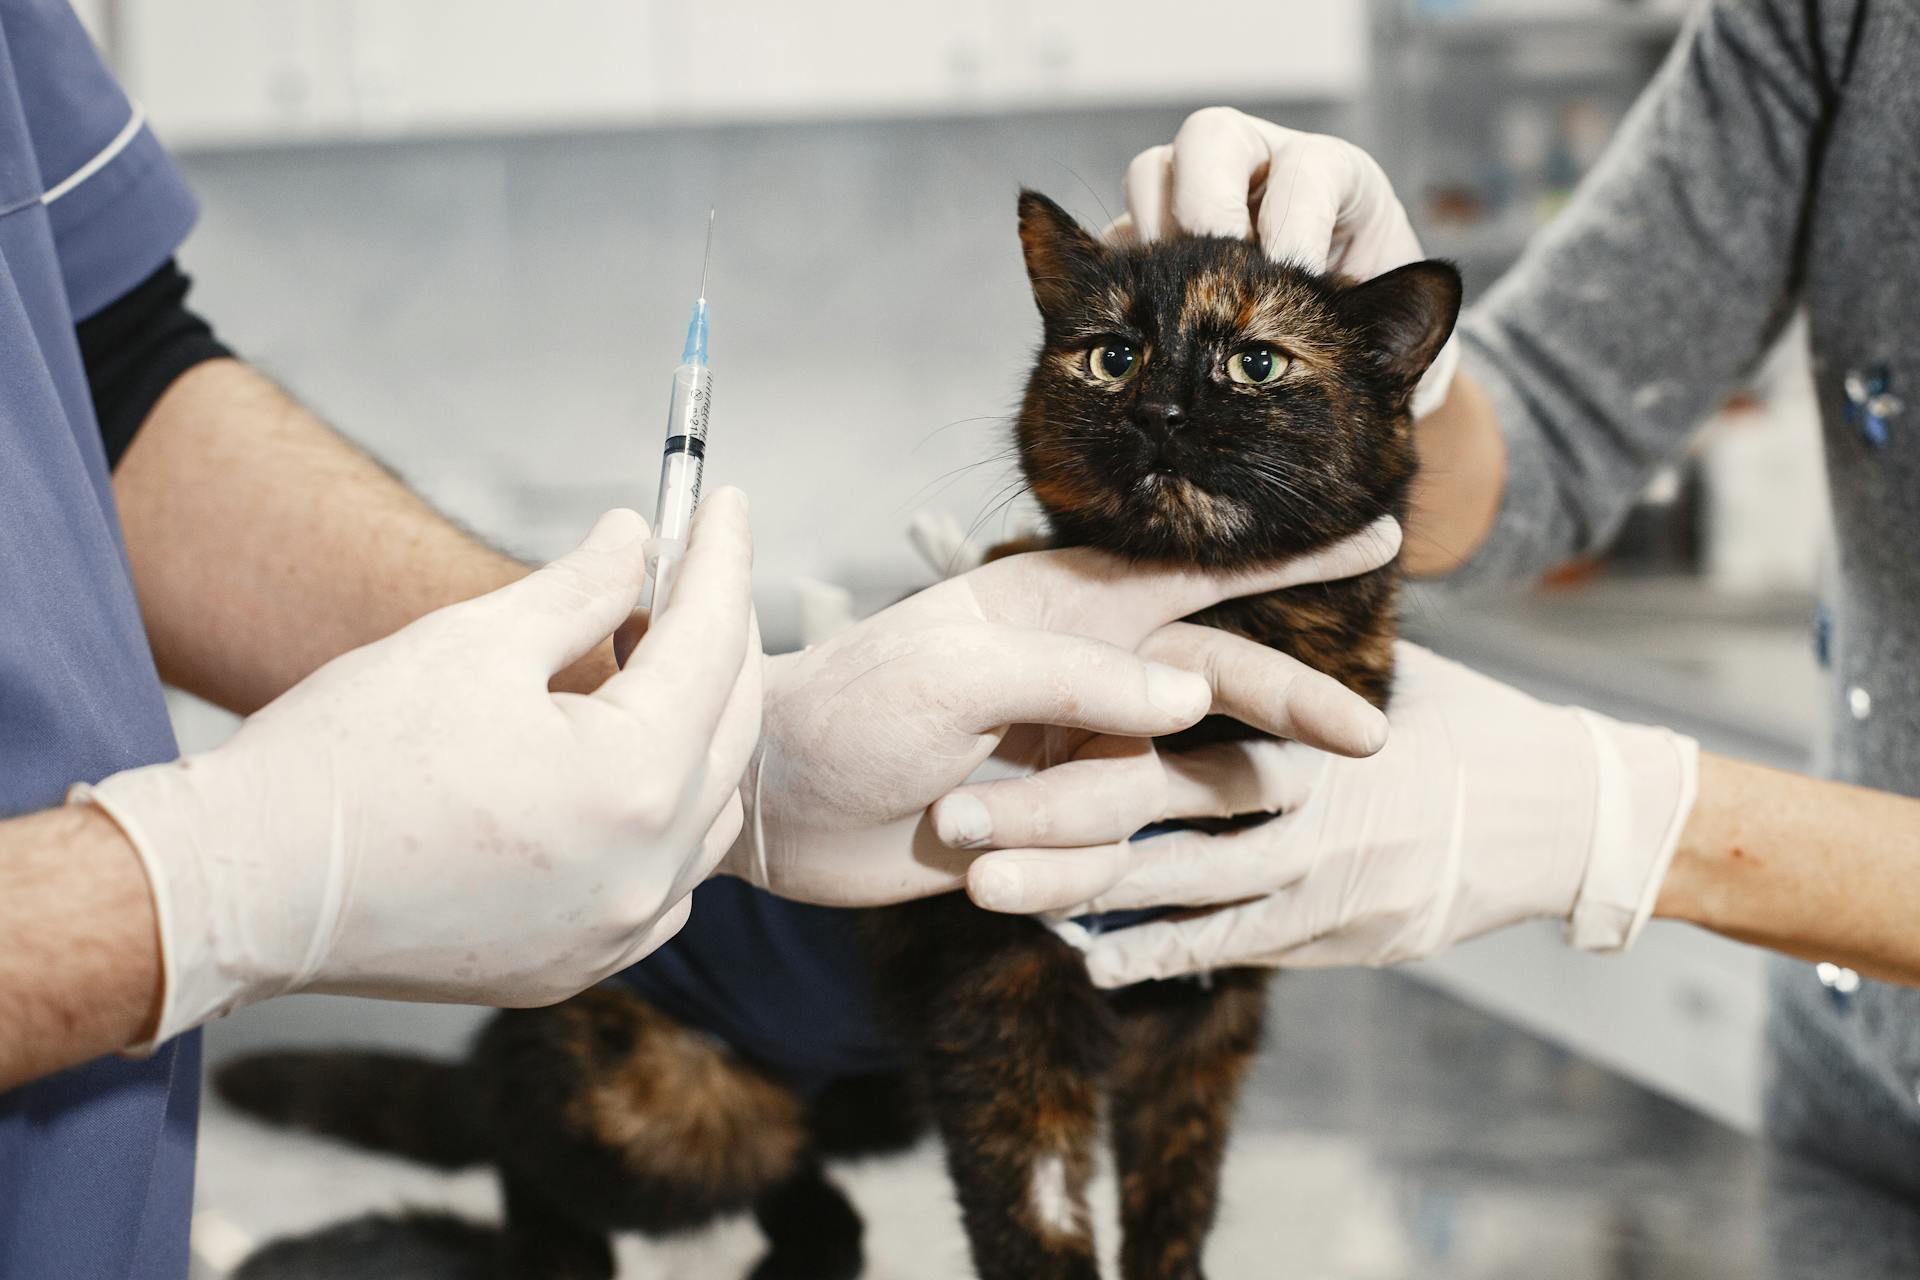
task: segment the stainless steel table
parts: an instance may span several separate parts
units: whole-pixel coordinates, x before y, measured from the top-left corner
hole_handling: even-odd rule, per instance
[[[1326,1255],[1289,1258],[1286,1240],[1275,1238],[1274,1277],[1372,1274],[1428,1280],[1614,1280],[1757,1277],[1767,1280],[1877,1280],[1920,1276],[1920,1209],[1781,1153],[1420,984],[1388,973],[1291,974],[1276,985],[1272,1044],[1254,1082],[1241,1130],[1318,1135],[1294,1156],[1323,1161],[1329,1205],[1369,1197],[1380,1208],[1368,1224],[1380,1264],[1372,1269]]]

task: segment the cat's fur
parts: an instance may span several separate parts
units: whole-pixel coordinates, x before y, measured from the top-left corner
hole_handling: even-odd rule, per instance
[[[551,1009],[500,1013],[459,1067],[355,1054],[273,1054],[242,1060],[218,1075],[220,1093],[251,1113],[443,1165],[492,1162],[501,1172],[508,1220],[498,1237],[432,1217],[364,1222],[275,1246],[240,1273],[242,1280],[331,1274],[314,1266],[357,1242],[363,1267],[432,1245],[451,1259],[436,1275],[574,1280],[612,1276],[611,1231],[662,1233],[751,1209],[770,1241],[756,1279],[855,1277],[861,1268],[859,1216],[820,1171],[823,1160],[903,1148],[930,1122],[942,1135],[977,1269],[984,1280],[1092,1280],[1098,1273],[1084,1196],[1104,1108],[1121,1185],[1126,1280],[1195,1280],[1212,1220],[1232,1107],[1263,1030],[1265,974],[1245,969],[1103,994],[1091,985],[1079,954],[1039,922],[983,912],[951,895],[861,915],[873,949],[869,979],[914,1056],[909,1072],[839,1079],[808,1099],[632,994],[602,986]],[[1444,263],[1419,263],[1359,285],[1271,262],[1241,241],[1186,238],[1146,248],[1101,245],[1042,195],[1020,197],[1020,235],[1045,331],[1017,424],[1022,467],[1060,545],[1092,545],[1134,560],[1235,567],[1320,547],[1405,509],[1414,463],[1407,406],[1413,387],[1450,332],[1461,294],[1458,275]],[[1292,653],[1384,706],[1391,682],[1395,573],[1391,569],[1221,605],[1200,619]],[[1261,342],[1292,361],[1271,385],[1239,385],[1227,364]],[[1088,353],[1101,344],[1126,344],[1138,358],[1121,380],[1097,378]],[[1248,727],[1214,717],[1165,745],[1171,749],[1251,734]]]

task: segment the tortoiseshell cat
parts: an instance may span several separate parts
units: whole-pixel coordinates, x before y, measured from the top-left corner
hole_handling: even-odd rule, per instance
[[[666,1233],[751,1209],[769,1241],[753,1280],[853,1278],[862,1270],[859,1215],[822,1172],[823,1161],[905,1148],[930,1124],[942,1135],[977,1270],[983,1280],[1094,1280],[1099,1274],[1085,1200],[1104,1103],[1120,1182],[1125,1280],[1198,1280],[1234,1104],[1262,1031],[1266,974],[1248,969],[1103,993],[1092,987],[1078,953],[1040,922],[978,911],[960,894],[865,913],[796,906],[727,880],[703,886],[686,932],[627,975],[550,1009],[501,1012],[458,1066],[373,1054],[267,1054],[233,1063],[217,1077],[222,1096],[251,1113],[441,1165],[495,1164],[506,1193],[500,1232],[436,1215],[362,1221],[268,1247],[237,1280],[343,1275],[598,1280],[614,1275],[611,1232]],[[1460,302],[1460,277],[1444,262],[1416,263],[1359,285],[1270,262],[1245,242],[1203,237],[1144,247],[1102,245],[1043,195],[1022,193],[1019,232],[1045,333],[1017,423],[1022,467],[1060,545],[1092,545],[1135,559],[1234,567],[1321,547],[1405,507],[1414,464],[1407,405],[1414,386],[1450,333]],[[1296,588],[1214,608],[1200,619],[1294,654],[1384,706],[1391,684],[1396,573],[1390,568],[1343,582]],[[1254,733],[1217,716],[1161,745],[1170,750]]]

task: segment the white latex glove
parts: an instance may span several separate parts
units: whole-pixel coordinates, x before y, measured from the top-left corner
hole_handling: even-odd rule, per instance
[[[1285,656],[1220,631],[1175,621],[1232,597],[1362,573],[1390,560],[1399,546],[1399,527],[1387,521],[1335,547],[1257,572],[1225,573],[1138,565],[1082,548],[1010,556],[936,585],[801,653],[768,659],[764,737],[743,785],[747,825],[723,868],[785,896],[831,905],[878,905],[950,890],[962,884],[975,845],[1025,826],[1022,815],[1083,812],[1135,787],[1165,787],[1151,750],[1084,759],[1028,778],[1017,801],[940,813],[951,840],[938,838],[927,807],[968,779],[1005,741],[1016,769],[1044,765],[1046,735],[1030,727],[1009,736],[1007,725],[1053,725],[1130,738],[1165,734],[1193,724],[1216,705],[1273,731],[1349,752],[1375,749],[1385,733],[1379,713],[1333,681]],[[1060,887],[1038,876],[1032,883],[1035,902],[1058,902]],[[1035,910],[1015,895],[994,905],[1012,911]]]
[[[1186,785],[1215,795],[1219,813],[1285,811],[1265,825],[1219,836],[1184,831],[1133,843],[1125,879],[1080,910],[1233,904],[1105,933],[1086,944],[1094,981],[1109,987],[1233,965],[1308,967],[1391,964],[1432,955],[1463,939],[1530,918],[1563,918],[1574,946],[1605,951],[1629,946],[1649,915],[1697,790],[1697,744],[1666,729],[1620,723],[1586,710],[1547,704],[1410,644],[1401,643],[1388,744],[1370,759],[1341,759],[1294,744],[1258,742],[1207,748],[1186,762]]]
[[[1171,143],[1144,150],[1131,163],[1123,180],[1128,211],[1109,234],[1149,242],[1179,233],[1256,239],[1270,258],[1295,262],[1313,271],[1336,271],[1362,281],[1426,257],[1386,174],[1368,153],[1343,139],[1290,129],[1227,107],[1211,107],[1190,114]],[[1444,401],[1458,359],[1455,341],[1450,339],[1424,375],[1411,403],[1414,417],[1423,416]]]
[[[687,894],[711,869],[739,831],[738,783],[758,732],[762,668],[750,600],[751,544],[743,498],[720,489],[700,509],[676,590],[622,669],[590,696],[548,692],[549,678],[603,641],[630,616],[642,586],[646,523],[630,510],[607,513],[578,549],[511,586],[424,617],[388,638],[338,657],[246,721],[226,744],[202,755],[118,774],[75,794],[111,815],[136,847],[154,892],[165,975],[164,1009],[154,1043],[245,1004],[294,990],[518,1006],[552,1003],[625,966],[670,937],[685,920]]]

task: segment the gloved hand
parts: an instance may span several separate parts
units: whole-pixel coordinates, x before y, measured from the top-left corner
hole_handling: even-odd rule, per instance
[[[1387,745],[1370,759],[1342,759],[1295,744],[1258,741],[1207,748],[1179,763],[1189,804],[1211,794],[1218,814],[1284,811],[1266,824],[1228,834],[1172,833],[1127,845],[1123,880],[1079,911],[1232,904],[1105,933],[1088,943],[1087,962],[1096,983],[1113,986],[1242,964],[1306,967],[1390,964],[1436,954],[1456,942],[1527,918],[1563,918],[1574,946],[1613,951],[1629,945],[1649,915],[1697,790],[1697,746],[1692,740],[1663,729],[1621,723],[1582,709],[1549,705],[1411,644],[1401,643]],[[999,858],[1022,864],[1077,855],[1029,850],[988,855],[975,868],[976,881]],[[1012,865],[1012,876],[1032,875],[1031,865]]]
[[[1367,152],[1339,138],[1294,130],[1227,107],[1210,107],[1189,115],[1171,144],[1148,148],[1132,161],[1123,180],[1128,211],[1109,233],[1149,242],[1178,233],[1257,239],[1269,258],[1294,261],[1313,271],[1333,270],[1363,281],[1425,257],[1404,209],[1384,172]],[[1444,401],[1457,361],[1456,343],[1451,338],[1424,375],[1411,403],[1414,417],[1423,416]]]
[[[511,586],[428,615],[385,639],[337,658],[247,720],[227,743],[203,755],[114,775],[74,796],[106,811],[134,844],[154,891],[165,976],[164,1006],[154,1043],[249,1002],[301,990],[425,1000],[529,1006],[554,1002],[627,965],[675,933],[686,916],[686,895],[711,869],[739,830],[738,783],[757,734],[761,704],[761,658],[750,602],[751,544],[743,498],[720,489],[701,507],[675,593],[621,670],[590,696],[548,692],[549,678],[602,641],[629,617],[642,586],[646,523],[630,511],[608,512],[578,549]]]
[[[1022,771],[1047,765],[1047,735],[1029,727],[1010,735],[1008,725],[1078,727],[1082,748],[1100,733],[1137,739],[1190,726],[1217,704],[1268,729],[1350,752],[1376,748],[1385,729],[1377,711],[1327,678],[1278,653],[1216,630],[1175,621],[1227,598],[1362,573],[1390,560],[1400,545],[1398,527],[1387,521],[1335,547],[1254,573],[1136,566],[1085,548],[1010,556],[938,584],[801,653],[768,659],[764,732],[743,786],[746,826],[722,868],[787,897],[833,905],[880,905],[956,888],[975,854],[937,837],[927,807],[966,780],[1005,743],[1007,766]],[[1023,782],[1020,796],[994,806],[940,810],[945,825],[961,824],[959,843],[982,844],[1007,830],[1027,831],[1035,814],[1082,812],[1132,784],[1155,785],[1161,773],[1149,754],[1094,750]],[[1032,911],[1017,895],[995,902],[1003,910]]]

